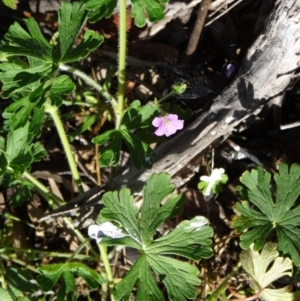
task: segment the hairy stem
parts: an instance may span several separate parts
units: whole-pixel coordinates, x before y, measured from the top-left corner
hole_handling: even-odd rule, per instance
[[[115,128],[119,130],[124,112],[125,105],[124,94],[125,78],[126,56],[126,44],[127,40],[126,33],[126,0],[119,0],[120,6],[119,18],[120,16],[119,24],[120,28],[119,29],[119,53],[118,76],[118,101],[117,105],[115,109],[116,113],[116,121]]]
[[[57,107],[49,105],[48,105],[46,106],[45,107],[45,112],[49,113],[53,119],[55,124],[62,143],[71,171],[72,174],[75,182],[78,188],[80,194],[84,193],[82,184],[73,154],[72,153],[71,148],[62,123],[58,113],[57,111]]]
[[[34,184],[36,188],[39,192],[45,199],[52,208],[57,208],[57,204],[61,205],[65,203],[64,201],[50,191],[39,181],[29,173],[25,171],[23,174],[23,178],[24,177]],[[53,200],[56,202],[55,204],[53,201]]]
[[[100,85],[90,77],[84,73],[70,66],[64,64],[60,64],[59,67],[60,70],[65,71],[74,75],[80,78],[86,83],[91,86],[97,91],[106,99],[112,104],[113,108],[117,107],[117,102],[115,98]]]
[[[108,287],[107,286],[107,285],[102,286],[102,290],[104,294],[107,293],[109,287],[110,295],[110,299],[111,301],[115,301],[113,294],[114,288],[114,280],[110,264],[108,256],[106,247],[99,244],[99,248],[101,256],[104,266],[106,273],[105,277],[106,276]]]
[[[24,261],[20,259],[18,259],[11,255],[7,255],[2,253],[0,253],[0,258],[4,259],[6,261],[11,261],[26,268],[27,269],[32,271],[36,273],[38,273],[37,269],[33,266],[28,264]]]

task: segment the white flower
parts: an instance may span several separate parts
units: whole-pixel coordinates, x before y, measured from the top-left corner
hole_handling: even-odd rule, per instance
[[[100,225],[90,225],[88,229],[88,234],[90,238],[95,239],[96,239],[97,243],[99,243],[103,237],[109,237],[114,239],[117,238],[121,238],[127,236],[126,234],[122,232],[122,230],[110,222],[106,222]]]
[[[216,168],[215,170],[214,168],[210,176],[201,176],[200,179],[202,181],[208,183],[206,190],[203,193],[204,196],[209,196],[213,193],[212,190],[213,186],[218,182],[222,180],[222,175],[224,174],[225,170],[222,168]]]

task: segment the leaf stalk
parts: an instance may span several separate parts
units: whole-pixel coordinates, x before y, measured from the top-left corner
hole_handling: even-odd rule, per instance
[[[57,109],[57,107],[49,105],[45,105],[45,112],[49,113],[54,121],[64,149],[74,180],[78,188],[80,194],[84,193],[82,183],[80,177],[72,151],[67,136],[60,118]]]
[[[115,128],[120,130],[121,122],[123,117],[125,105],[124,94],[125,79],[126,57],[127,38],[126,35],[126,0],[119,0],[120,7],[119,18],[119,50],[118,79],[118,101],[117,105],[115,109],[116,117],[116,121]]]

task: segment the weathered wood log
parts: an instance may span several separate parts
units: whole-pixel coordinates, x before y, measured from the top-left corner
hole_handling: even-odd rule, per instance
[[[276,3],[266,22],[265,29],[248,51],[243,63],[235,80],[220,96],[216,98],[209,110],[201,115],[190,125],[173,138],[168,140],[155,149],[158,156],[152,169],[137,170],[133,168],[116,177],[109,183],[109,187],[115,189],[125,186],[131,188],[132,191],[139,192],[151,174],[166,171],[173,177],[177,185],[182,185],[187,180],[180,177],[180,171],[193,163],[192,162],[210,146],[221,140],[226,139],[239,124],[250,116],[258,112],[271,100],[283,94],[293,77],[298,65],[300,50],[300,26],[299,22],[300,0],[281,0]],[[192,176],[193,170],[188,177]]]
[[[266,22],[265,29],[248,51],[243,63],[235,80],[220,96],[215,99],[209,110],[201,115],[190,125],[173,138],[168,140],[155,149],[158,156],[151,170],[130,168],[107,183],[105,189],[119,189],[125,186],[129,188],[134,192],[139,193],[147,180],[152,173],[169,172],[177,186],[181,186],[193,175],[193,171],[183,172],[189,165],[193,166],[195,161],[206,151],[208,147],[226,139],[239,124],[250,116],[258,112],[271,100],[283,94],[297,70],[300,51],[300,29],[299,22],[300,0],[281,0],[276,3]],[[80,211],[87,215],[92,212],[97,214],[100,209],[99,204],[104,188],[98,187],[80,196],[66,206],[65,212],[74,212],[80,208],[82,202],[86,204]],[[62,215],[64,208],[60,208],[55,216]],[[77,202],[77,209],[72,209]],[[98,205],[95,209],[96,202]]]

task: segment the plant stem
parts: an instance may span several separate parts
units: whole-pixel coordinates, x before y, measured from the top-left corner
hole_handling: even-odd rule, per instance
[[[65,71],[72,74],[80,78],[89,85],[91,86],[97,91],[112,104],[113,107],[117,107],[117,102],[115,98],[100,85],[97,83],[90,77],[84,73],[70,66],[64,64],[60,64],[59,67],[60,70]]]
[[[66,203],[57,196],[51,192],[39,181],[29,173],[25,171],[23,174],[23,178],[24,177],[34,184],[36,188],[39,192],[47,201],[50,206],[55,209],[56,207],[57,209],[57,204],[56,204],[52,201],[54,200],[60,205],[64,205],[62,204]]]
[[[77,248],[71,255],[67,260],[66,262],[70,262],[77,256],[84,246],[88,243],[90,239],[88,238],[86,238]]]
[[[12,256],[7,255],[3,254],[0,254],[0,257],[5,260],[7,261],[11,261],[16,263],[27,268],[27,269],[32,271],[36,273],[38,273],[37,269],[33,266],[32,265],[28,265],[25,261],[15,258]]]
[[[126,0],[119,0],[119,7],[120,10],[119,15],[120,18],[119,23],[119,52],[118,75],[118,100],[117,104],[112,104],[115,112],[116,117],[115,126],[116,129],[120,129],[121,123],[123,117],[125,105],[124,96],[125,77],[126,57],[126,12]],[[99,244],[99,248],[106,272],[108,285],[110,289],[111,300],[114,301],[113,291],[114,289],[114,281],[111,268],[108,257],[106,248]],[[103,290],[107,289],[104,285],[102,288]]]
[[[5,279],[5,269],[2,261],[0,258],[0,279],[1,287],[6,290],[7,288],[7,283]]]
[[[158,100],[157,99],[157,103],[161,103],[162,102],[168,98],[174,95],[175,93],[173,90],[171,91],[164,96]]]
[[[233,269],[228,275],[222,282],[218,287],[207,299],[207,301],[216,301],[218,300],[220,295],[224,293],[228,286],[228,283],[233,276],[237,271],[240,265],[240,263],[238,263],[238,265],[233,268]]]
[[[53,194],[40,182],[35,178],[28,173],[29,172],[24,172],[23,175],[25,177],[33,183],[41,194],[46,197],[46,199],[51,207],[54,209],[58,208],[58,205],[53,202],[52,197],[57,199],[61,205],[65,204],[65,202]],[[67,226],[74,232],[77,237],[81,242],[85,242],[86,238],[82,235],[80,231],[74,228],[72,222],[68,217],[63,217],[64,221]],[[98,257],[98,255],[92,247],[89,242],[86,242],[87,245],[92,254],[96,257]]]
[[[21,248],[7,247],[3,247],[5,248],[1,249],[0,253],[3,253],[7,251],[12,251],[16,253],[17,252],[22,252],[26,254],[38,254],[51,257],[68,258],[70,258],[75,253],[63,253],[51,251],[42,250],[30,249]],[[95,261],[99,261],[98,256],[96,257],[92,257],[88,255],[79,254],[75,254],[75,258],[79,260],[86,260]]]
[[[98,244],[101,256],[104,266],[106,273],[106,277],[108,286],[110,290],[110,297],[111,301],[113,301],[115,300],[113,295],[114,287],[114,280],[111,268],[108,257],[106,247],[99,244]],[[105,287],[102,286],[102,290],[103,290],[107,291],[107,287],[103,286]]]
[[[126,29],[126,0],[120,0],[119,3],[120,8],[119,17],[120,18],[119,23],[119,53],[118,76],[118,103],[115,109],[116,115],[116,121],[115,128],[119,130],[124,112],[125,103],[124,102],[124,94],[125,78],[126,56]]]
[[[45,112],[49,113],[53,119],[55,124],[62,143],[68,162],[75,182],[78,188],[80,194],[84,193],[82,183],[77,168],[76,163],[73,156],[69,142],[61,120],[57,111],[57,107],[49,105],[45,105]]]

